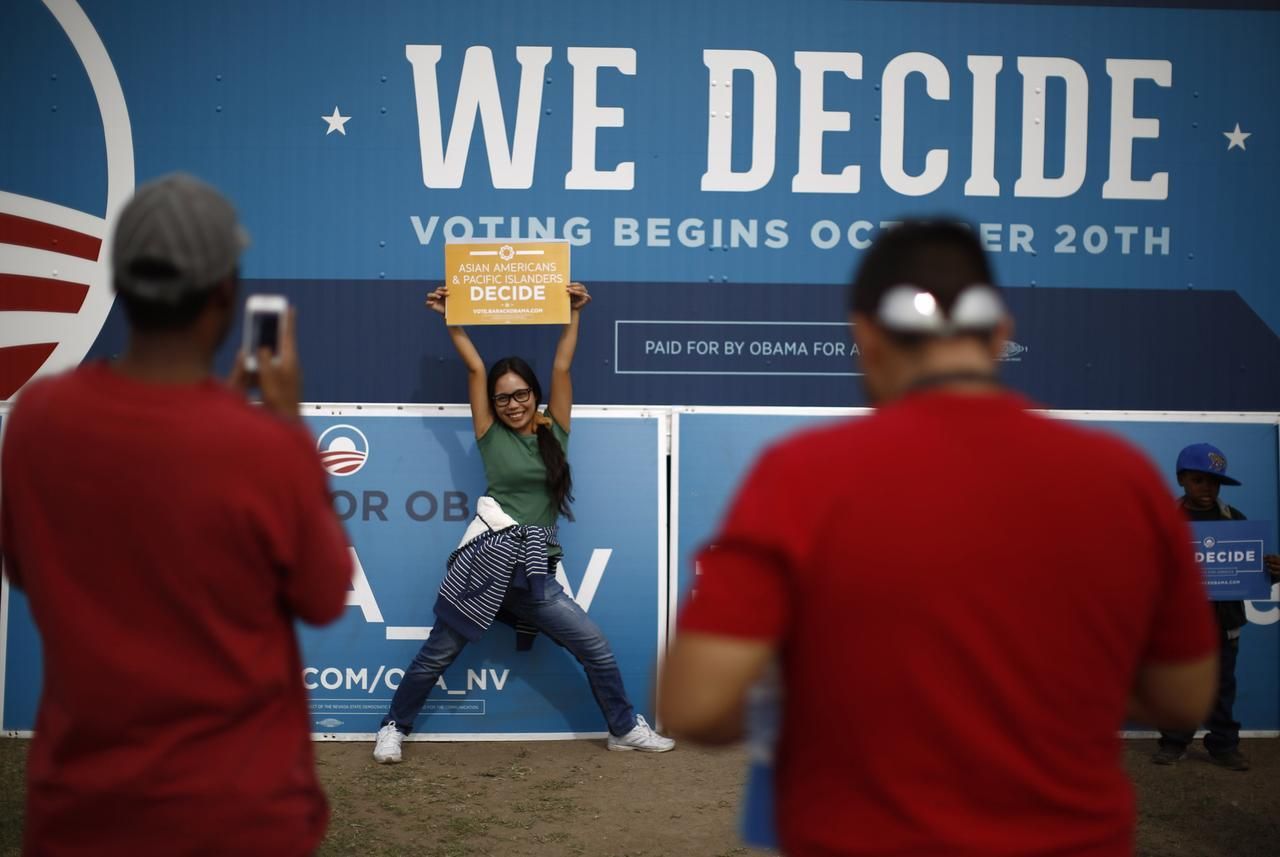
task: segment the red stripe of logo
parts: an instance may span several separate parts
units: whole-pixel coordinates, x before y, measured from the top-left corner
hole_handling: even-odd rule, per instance
[[[327,467],[335,467],[351,463],[359,464],[365,460],[366,455],[358,453],[328,453],[321,455],[321,462]]]
[[[0,347],[0,399],[7,399],[13,396],[35,373],[44,363],[57,345],[53,343]]]
[[[55,279],[11,274],[0,274],[0,311],[30,311],[75,313],[79,311],[89,290],[87,285]]]
[[[11,214],[0,212],[0,242],[74,256],[91,261],[98,261],[102,242],[99,238],[67,228]]]

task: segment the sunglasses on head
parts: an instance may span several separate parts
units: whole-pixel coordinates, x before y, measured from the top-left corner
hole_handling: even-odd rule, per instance
[[[990,331],[995,328],[1006,315],[1005,307],[997,291],[987,284],[975,284],[965,287],[958,295],[949,313],[944,311],[933,294],[913,285],[903,284],[892,287],[883,295],[876,313],[877,320],[886,328],[899,333],[940,336]]]

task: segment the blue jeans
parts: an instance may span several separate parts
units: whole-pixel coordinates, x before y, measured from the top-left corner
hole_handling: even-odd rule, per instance
[[[1214,754],[1229,752],[1238,749],[1241,724],[1233,718],[1233,710],[1237,689],[1235,670],[1239,647],[1239,638],[1228,639],[1225,631],[1220,630],[1219,642],[1220,646],[1219,681],[1214,706],[1205,725],[1208,731],[1204,738],[1204,744],[1207,751]],[[1179,732],[1162,732],[1158,743],[1160,747],[1184,752],[1194,739],[1195,730]]]
[[[509,589],[503,601],[504,608],[571,652],[583,667],[595,699],[605,718],[610,732],[617,736],[624,735],[636,725],[635,711],[626,694],[619,669],[608,642],[599,628],[552,576],[546,581],[543,600],[535,600],[527,590]],[[466,638],[438,619],[428,637],[406,671],[381,725],[394,722],[398,730],[407,735],[437,679],[459,655],[467,642]]]

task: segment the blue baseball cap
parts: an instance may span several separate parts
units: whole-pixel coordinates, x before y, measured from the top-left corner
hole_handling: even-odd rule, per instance
[[[1217,477],[1221,484],[1237,486],[1242,485],[1239,481],[1227,475],[1227,459],[1217,447],[1207,443],[1197,443],[1186,447],[1177,455],[1176,472],[1191,471],[1203,472]]]

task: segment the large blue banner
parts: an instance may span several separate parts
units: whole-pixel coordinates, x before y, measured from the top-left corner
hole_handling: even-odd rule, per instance
[[[346,525],[358,566],[349,610],[332,628],[302,630],[303,680],[311,693],[312,723],[317,734],[374,734],[405,669],[436,619],[431,611],[448,556],[459,542],[485,484],[469,416],[424,416],[424,412],[377,416],[351,411],[307,418],[332,481],[335,510]],[[666,564],[659,548],[663,545],[666,471],[659,419],[634,413],[608,417],[586,417],[579,411],[573,417],[570,452],[575,488],[575,521],[560,523],[564,554],[561,583],[609,638],[628,691],[639,710],[647,710],[666,617]],[[468,646],[438,682],[414,728],[428,738],[604,734],[604,722],[577,660],[542,636],[528,652],[517,652],[514,629],[496,623],[479,643]]]
[[[0,581],[0,734],[10,735],[18,729],[30,729],[35,719],[35,710],[40,691],[42,662],[39,636],[33,623],[25,593],[11,587],[6,578]],[[0,410],[0,439],[3,438],[4,423],[7,419],[7,408]]]
[[[850,410],[814,410],[791,413],[765,413],[690,409],[674,412],[672,424],[672,557],[671,617],[674,621],[680,598],[694,585],[694,554],[711,540],[732,499],[753,463],[768,446],[795,432],[829,422],[853,418],[863,412]]]
[[[0,731],[7,735],[33,730],[42,682],[42,662],[40,638],[31,615],[28,600],[23,592],[10,586],[6,580],[3,584],[3,618],[0,623],[4,632],[4,670],[2,680],[3,707],[0,711]]]
[[[432,609],[448,555],[457,545],[486,486],[469,416],[428,416],[425,411],[376,416],[352,410],[307,418],[329,472],[335,509],[344,522],[358,564],[348,610],[331,628],[302,630],[304,681],[310,692],[315,733],[336,735],[375,733],[401,677],[435,620]],[[666,586],[665,539],[665,419],[633,413],[592,416],[574,411],[569,452],[574,474],[576,520],[559,525],[565,551],[560,581],[608,637],[634,705],[645,714],[664,635]],[[496,623],[480,642],[469,645],[438,682],[415,726],[415,734],[431,737],[566,737],[607,732],[580,666],[568,652],[541,635],[530,652],[516,652],[514,629]]]
[[[1219,497],[1252,520],[1270,522],[1264,540],[1269,547],[1277,544],[1276,524],[1280,500],[1277,423],[1274,415],[1261,422],[1226,422],[1219,414],[1202,421],[1152,421],[1141,416],[1135,420],[1105,419],[1093,424],[1120,434],[1143,449],[1167,477],[1172,495],[1182,494],[1173,471],[1179,450],[1191,443],[1210,442],[1227,455],[1229,472],[1243,483],[1239,487],[1224,486]],[[1242,630],[1240,653],[1236,669],[1239,691],[1234,716],[1248,729],[1280,730],[1280,674],[1275,667],[1280,659],[1280,585],[1272,585],[1269,599],[1244,601],[1249,624]]]
[[[458,539],[484,483],[464,408],[353,407],[312,411],[309,420],[331,475],[335,509],[345,522],[359,566],[346,615],[329,629],[303,629],[307,683],[315,705],[314,729],[321,734],[363,734],[372,730],[432,619],[430,609],[446,557]],[[566,587],[605,630],[621,660],[627,685],[642,708],[668,617],[676,614],[679,596],[694,582],[693,554],[711,537],[741,478],[761,449],[782,436],[822,421],[856,418],[862,411],[708,412],[687,409],[672,414],[671,487],[668,512],[661,411],[647,417],[615,410],[575,418],[571,454],[576,473],[578,522],[564,526]],[[507,628],[497,627],[449,671],[418,726],[430,735],[597,733],[599,718],[575,663],[543,639],[530,654],[516,654]],[[1166,472],[1171,492],[1177,491],[1171,464],[1186,443],[1210,441],[1224,450],[1242,486],[1223,489],[1223,499],[1259,522],[1278,520],[1276,421],[1229,421],[1225,418],[1098,415],[1095,423],[1138,444]],[[1269,599],[1246,601],[1247,625],[1238,671],[1241,686],[1238,710],[1248,729],[1280,729],[1280,679],[1274,668],[1280,649],[1280,587],[1273,587]],[[40,690],[40,643],[22,593],[4,585],[0,629],[3,634],[3,730],[30,730]],[[668,513],[671,518],[670,562],[662,555]],[[1276,544],[1275,523],[1270,523],[1264,541]],[[1078,419],[1093,416],[1059,412],[1055,416]]]
[[[675,618],[681,598],[695,582],[694,558],[698,549],[712,539],[728,504],[760,451],[793,431],[837,419],[857,418],[857,412],[763,413],[689,410],[678,413],[673,423],[672,466],[673,580],[670,615]],[[1265,523],[1264,543],[1277,545],[1275,524],[1280,498],[1277,421],[1273,415],[1227,421],[1221,414],[1201,420],[1190,416],[1118,415],[1054,412],[1057,417],[1089,420],[1090,425],[1121,435],[1142,449],[1167,477],[1171,498],[1180,493],[1172,467],[1180,450],[1190,443],[1209,442],[1223,450],[1229,460],[1229,472],[1244,484],[1223,488],[1221,498],[1250,518]],[[1275,666],[1280,657],[1280,584],[1271,586],[1269,598],[1244,602],[1249,623],[1243,631],[1237,673],[1239,685],[1235,714],[1247,730],[1280,730],[1280,677]]]
[[[313,733],[337,737],[372,737],[408,664],[434,621],[432,607],[448,556],[461,536],[486,485],[469,418],[463,409],[381,410],[376,407],[313,410],[307,419],[329,473],[334,506],[350,538],[356,571],[345,615],[327,628],[299,627],[304,666],[301,679],[310,692]],[[577,409],[571,426],[570,459],[574,472],[576,520],[559,527],[565,554],[560,581],[608,637],[634,705],[646,716],[667,622],[665,417],[625,410],[593,415]],[[570,737],[605,734],[606,728],[579,664],[551,640],[540,636],[530,652],[516,652],[514,630],[499,624],[464,652],[440,679],[415,727],[415,735],[436,738]],[[41,688],[41,644],[23,593],[5,584],[6,610],[0,616],[4,732],[32,730]]]
[[[310,691],[315,733],[375,733],[400,679],[436,619],[431,611],[447,559],[471,519],[485,484],[469,416],[425,416],[425,412],[372,416],[354,410],[307,418],[330,476],[335,508],[345,524],[358,565],[348,613],[331,628],[302,630],[303,680]],[[573,416],[570,452],[575,488],[575,521],[560,523],[564,554],[561,583],[608,636],[633,702],[643,711],[650,697],[666,613],[666,565],[662,557],[666,474],[659,419],[635,413],[589,417],[580,411]],[[467,647],[439,681],[414,728],[429,737],[604,734],[605,724],[578,663],[549,639],[541,636],[530,652],[517,652],[514,629],[496,623],[480,642]]]
[[[0,92],[8,119],[0,168],[0,398],[8,398],[31,375],[120,350],[125,329],[110,296],[102,238],[134,183],[180,168],[216,182],[236,201],[255,240],[243,263],[246,290],[284,292],[299,306],[308,399],[327,401],[464,401],[460,374],[421,371],[453,356],[445,337],[429,333],[421,296],[441,275],[446,240],[563,237],[573,243],[573,272],[593,286],[577,380],[581,402],[830,406],[863,402],[844,319],[845,283],[872,237],[899,217],[947,213],[976,223],[1021,324],[1005,352],[1010,381],[1055,407],[1264,410],[1280,408],[1280,292],[1271,287],[1270,228],[1277,220],[1280,118],[1280,13],[1158,4],[891,2],[741,0],[558,3],[280,2],[173,3],[162,0],[13,0],[0,10]],[[481,349],[529,352],[539,332],[484,331]]]

